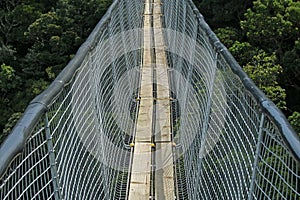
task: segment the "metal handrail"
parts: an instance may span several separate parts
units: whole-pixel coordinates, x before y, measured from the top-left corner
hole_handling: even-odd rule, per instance
[[[32,100],[29,104],[20,120],[16,124],[12,131],[1,145],[0,148],[0,177],[2,177],[11,161],[16,156],[21,152],[25,145],[26,140],[30,135],[33,128],[43,114],[48,111],[48,106],[62,90],[72,79],[74,75],[81,65],[89,51],[94,48],[97,43],[99,34],[102,30],[105,24],[110,20],[113,10],[116,6],[118,4],[118,0],[114,0],[106,13],[98,23],[84,43],[80,47],[73,58],[51,84],[48,88]]]
[[[209,38],[211,45],[215,47],[228,63],[233,72],[239,77],[245,87],[253,96],[259,104],[261,108],[272,120],[276,125],[285,143],[295,158],[300,162],[300,138],[291,126],[282,111],[276,107],[276,106],[255,84],[243,70],[229,51],[220,41],[215,34],[211,29],[204,19],[203,15],[199,11],[195,5],[192,0],[188,1],[194,12],[198,20],[200,26],[205,32]]]

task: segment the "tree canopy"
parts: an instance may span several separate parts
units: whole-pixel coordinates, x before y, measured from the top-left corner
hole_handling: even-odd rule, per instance
[[[299,132],[300,92],[300,2],[296,0],[262,0],[242,1],[228,0],[230,1],[216,0],[197,0],[195,2],[206,18],[209,24],[214,30],[219,38],[228,48],[239,63],[254,81],[266,94],[270,99],[274,101],[277,105],[286,115],[297,132]]]
[[[112,0],[54,0],[50,1],[46,0],[1,0],[0,5],[0,88],[0,108],[1,112],[0,119],[0,144],[4,136],[8,134],[26,107],[30,100],[45,89],[54,79],[76,52],[80,45],[85,40],[112,2]]]
[[[0,108],[2,112],[0,116],[0,132],[8,133],[10,129],[23,111],[31,99],[45,89],[74,55],[79,46],[86,38],[110,5],[113,0],[55,0],[51,1],[45,0],[1,0],[0,5],[0,93]],[[235,0],[195,0],[196,4],[210,25],[221,40],[229,49],[240,64],[255,82],[284,112],[296,129],[299,130],[300,90],[300,2],[296,0],[247,0],[243,1]]]

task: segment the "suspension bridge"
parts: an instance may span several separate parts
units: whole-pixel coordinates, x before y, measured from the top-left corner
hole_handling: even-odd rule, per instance
[[[226,48],[211,30],[191,0],[115,0],[88,38],[79,49],[76,55],[48,88],[31,102],[12,132],[0,147],[0,199],[127,199],[131,200],[154,199],[296,199],[300,199],[300,140],[280,110],[258,89],[241,68]]]

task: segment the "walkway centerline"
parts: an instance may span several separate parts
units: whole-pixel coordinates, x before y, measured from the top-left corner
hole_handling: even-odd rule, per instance
[[[129,188],[129,195],[128,199],[132,200],[151,199],[174,199],[175,195],[174,184],[173,156],[172,151],[172,141],[170,123],[170,98],[169,81],[167,68],[167,61],[164,48],[165,44],[162,30],[161,7],[161,0],[146,0],[145,4],[144,19],[144,44],[143,60],[141,72],[141,82],[139,99],[140,103],[137,122],[137,126],[134,143],[134,147]]]

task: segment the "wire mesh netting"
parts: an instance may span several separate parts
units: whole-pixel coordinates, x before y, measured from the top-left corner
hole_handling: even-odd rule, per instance
[[[269,108],[276,110],[272,103],[252,90],[256,86],[247,87],[244,82],[248,77],[242,77],[243,73],[236,69],[234,58],[228,57],[228,51],[217,41],[205,22],[191,1],[173,0],[164,0],[161,6],[166,54],[169,66],[168,73],[170,81],[172,134],[174,143],[174,161],[176,199],[300,199],[300,167],[297,155],[293,156],[292,151],[299,152],[299,148],[287,143],[286,134],[294,134],[293,130],[287,129],[288,133],[282,131],[286,119],[277,111],[272,115],[263,104],[270,104]],[[34,101],[28,107],[23,118],[35,112],[36,105],[47,107],[38,116],[36,121],[30,121],[34,126],[24,125],[24,139],[25,143],[21,151],[12,158],[5,166],[6,172],[1,172],[0,187],[0,199],[127,199],[129,190],[128,185],[132,155],[130,144],[134,139],[136,121],[139,105],[137,100],[140,84],[140,69],[142,61],[143,41],[143,18],[144,0],[121,0],[114,2],[104,20],[99,23],[99,31],[93,33],[96,39],[88,45],[89,50],[84,54],[78,53],[75,57],[84,57],[72,74],[68,70],[64,71],[61,76],[71,76],[56,93],[47,99],[47,103]],[[15,130],[7,141],[14,140],[15,135],[23,135]],[[4,144],[0,149],[1,157],[8,152]],[[62,84],[57,78],[54,84]],[[46,90],[44,96],[52,91]]]
[[[46,113],[41,116],[26,142],[24,151],[15,158],[1,179],[1,186],[0,199],[110,199],[124,199],[126,194],[130,153],[129,145],[133,131],[137,104],[133,99],[137,94],[137,89],[139,71],[135,69],[140,66],[141,54],[139,29],[142,25],[143,4],[139,0],[135,1],[121,1],[116,4],[110,14],[108,22],[102,25],[97,44],[93,44],[94,48],[90,50],[70,81],[66,84],[56,97],[51,100]],[[125,108],[131,115],[123,115]]]
[[[177,159],[176,166],[179,199],[300,199],[299,187],[300,173],[299,163],[292,155],[284,143],[279,130],[263,110],[253,95],[246,89],[241,80],[231,69],[229,64],[220,51],[216,47],[207,33],[201,26],[200,14],[194,9],[193,4],[186,1],[177,1],[165,0],[163,5],[165,28],[165,38],[167,45],[167,52],[170,68],[170,74],[173,98],[172,111],[172,117],[174,140],[177,145],[176,152]]]

